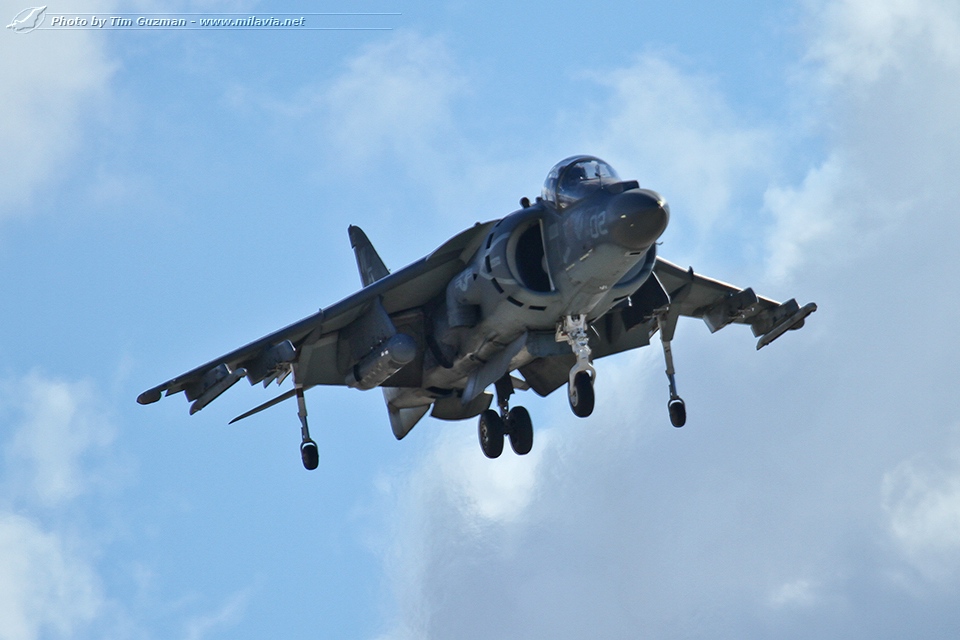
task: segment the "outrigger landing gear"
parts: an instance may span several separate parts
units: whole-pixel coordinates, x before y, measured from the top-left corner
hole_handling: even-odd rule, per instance
[[[483,412],[479,419],[478,432],[481,448],[486,456],[492,459],[500,456],[503,450],[505,434],[509,436],[511,447],[519,455],[526,455],[532,449],[533,439],[533,431],[532,422],[528,412],[523,406],[509,408],[509,397],[514,392],[512,378],[507,373],[495,383],[496,393],[499,412],[489,409]]]
[[[585,315],[565,316],[557,326],[556,335],[556,342],[568,342],[578,360],[570,372],[568,384],[568,399],[573,413],[579,417],[586,417],[591,415],[595,405],[594,384],[596,377],[596,371],[590,361],[591,351],[586,326],[586,318]]]
[[[671,318],[668,311],[661,311],[657,316],[661,339],[666,365],[666,373],[669,385],[670,399],[668,403],[668,411],[672,425],[677,428],[684,427],[686,420],[685,402],[678,395],[676,386],[674,366],[671,347],[671,343],[676,325],[676,317]]]
[[[301,456],[304,467],[308,470],[314,470],[318,467],[319,461],[319,453],[317,444],[310,437],[307,421],[307,412],[303,386],[297,379],[295,371],[295,388],[298,406],[298,414],[301,424],[301,429],[302,441],[300,447]]]

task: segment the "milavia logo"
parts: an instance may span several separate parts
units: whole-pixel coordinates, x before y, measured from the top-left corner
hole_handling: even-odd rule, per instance
[[[42,23],[44,19],[47,6],[39,7],[26,8],[17,15],[10,24],[6,25],[7,28],[19,33],[27,33],[39,27]]]

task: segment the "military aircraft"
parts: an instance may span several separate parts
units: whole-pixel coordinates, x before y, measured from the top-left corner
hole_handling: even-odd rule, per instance
[[[356,225],[347,228],[364,288],[325,309],[142,393],[137,401],[144,405],[183,391],[190,404],[190,414],[202,409],[245,376],[251,384],[281,383],[292,374],[294,388],[232,420],[240,420],[296,396],[301,427],[301,458],[308,471],[318,467],[319,451],[309,432],[304,390],[321,385],[342,385],[365,390],[381,386],[394,436],[402,440],[428,411],[436,419],[455,421],[479,416],[478,434],[482,451],[489,459],[501,455],[506,435],[517,455],[527,454],[533,446],[533,426],[527,409],[509,404],[513,391],[531,389],[542,397],[565,385],[573,413],[583,418],[594,411],[595,359],[651,344],[651,337],[659,331],[669,388],[668,414],[674,427],[685,425],[686,408],[677,391],[671,345],[679,316],[702,318],[712,333],[731,323],[750,324],[760,349],[790,330],[800,328],[817,307],[813,302],[800,307],[794,299],[782,303],[684,269],[657,256],[657,241],[669,222],[669,206],[660,194],[620,178],[611,166],[597,157],[581,155],[561,160],[550,171],[535,203],[523,197],[520,209],[500,219],[477,224],[453,237],[427,256],[391,274],[367,237]],[[498,409],[490,409],[494,396],[485,390],[493,384]]]

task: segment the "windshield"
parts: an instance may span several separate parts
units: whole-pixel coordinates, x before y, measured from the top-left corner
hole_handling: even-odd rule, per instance
[[[614,169],[604,161],[592,156],[573,156],[562,161],[553,167],[546,178],[542,191],[543,200],[551,203],[560,209],[564,208],[580,200],[593,192],[598,190],[604,185],[619,181],[619,177]]]

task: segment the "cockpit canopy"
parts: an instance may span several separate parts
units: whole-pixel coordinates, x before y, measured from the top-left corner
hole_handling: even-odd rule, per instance
[[[549,172],[542,189],[542,199],[560,209],[565,208],[598,190],[604,185],[621,181],[614,169],[601,159],[591,156],[581,155],[567,158],[556,164]]]

